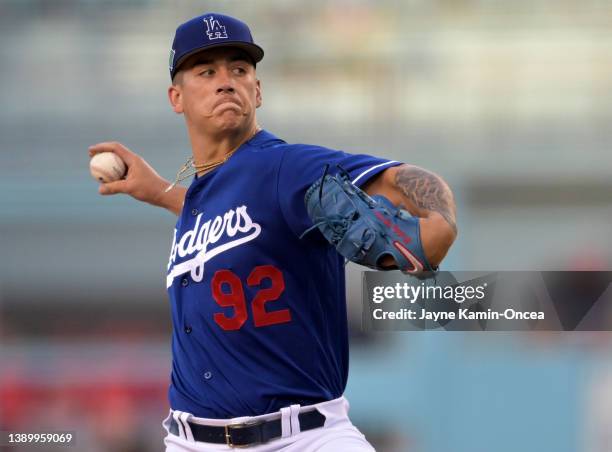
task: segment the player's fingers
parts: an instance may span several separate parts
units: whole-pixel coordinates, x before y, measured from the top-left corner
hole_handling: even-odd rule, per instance
[[[118,142],[102,142],[97,144],[96,144],[89,147],[88,152],[90,157],[98,153],[105,152],[113,152],[117,154],[129,167],[136,157],[136,154],[131,151],[125,146]]]
[[[101,183],[98,190],[101,195],[109,195],[121,193],[127,193],[127,183],[124,179],[112,182],[106,183]]]

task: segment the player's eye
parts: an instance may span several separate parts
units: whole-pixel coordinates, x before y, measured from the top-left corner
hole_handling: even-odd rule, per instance
[[[214,71],[211,69],[204,69],[199,71],[199,75],[205,76],[209,76],[214,74]]]
[[[246,73],[246,69],[240,66],[233,68],[233,72],[238,75],[241,75]]]

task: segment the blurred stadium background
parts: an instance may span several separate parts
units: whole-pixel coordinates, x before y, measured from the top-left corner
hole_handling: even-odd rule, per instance
[[[233,14],[248,22],[267,55],[257,69],[263,84],[264,105],[259,112],[261,125],[291,142],[311,142],[354,152],[367,152],[421,165],[442,174],[455,190],[459,208],[459,240],[446,260],[446,270],[612,269],[612,2],[603,0],[512,0],[308,1],[0,0],[0,351],[0,430],[74,430],[79,451],[161,451],[161,421],[168,411],[165,395],[170,367],[170,319],[163,278],[174,218],[166,212],[120,197],[100,198],[88,173],[87,146],[100,141],[119,140],[141,154],[165,177],[171,178],[190,152],[182,118],[173,114],[166,101],[168,51],[176,25],[206,10]],[[348,289],[353,326],[348,394],[353,419],[380,451],[453,452],[599,452],[612,451],[612,336],[607,333],[566,333],[527,335],[496,333],[424,333],[366,334],[360,331],[360,269],[349,267]]]

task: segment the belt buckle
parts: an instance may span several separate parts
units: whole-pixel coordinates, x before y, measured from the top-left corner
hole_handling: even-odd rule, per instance
[[[234,429],[238,429],[251,427],[261,425],[265,423],[264,419],[258,421],[246,422],[242,423],[232,424],[225,425],[225,437],[227,446],[233,448],[245,448],[249,447],[253,445],[262,443],[262,441],[254,442],[246,444],[240,445],[234,445],[232,442],[231,431]]]

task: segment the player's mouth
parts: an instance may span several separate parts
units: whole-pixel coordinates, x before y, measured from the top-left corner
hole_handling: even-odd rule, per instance
[[[230,97],[224,97],[215,102],[215,103],[213,107],[213,110],[219,107],[220,106],[226,106],[224,107],[231,106],[237,106],[238,108],[242,108],[239,102],[234,98]]]

